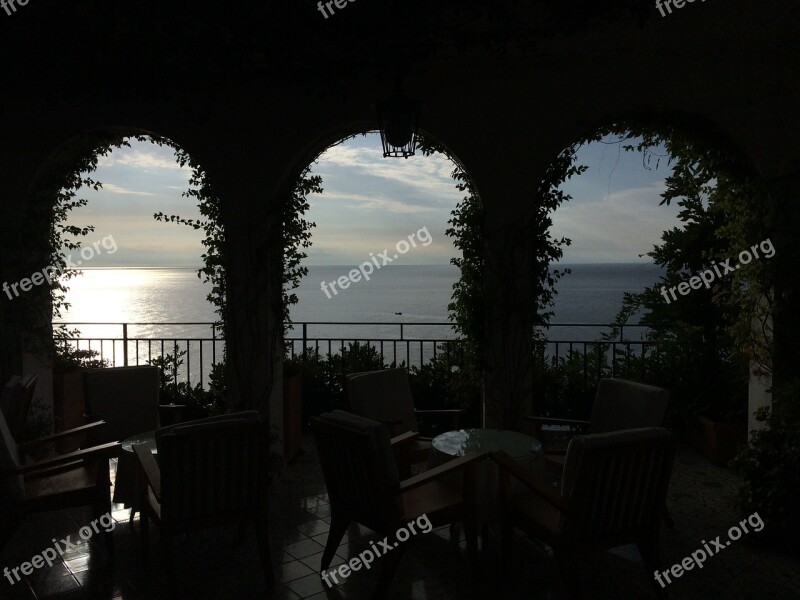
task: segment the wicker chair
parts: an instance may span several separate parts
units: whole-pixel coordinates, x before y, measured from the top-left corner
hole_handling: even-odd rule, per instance
[[[580,554],[631,544],[638,545],[649,579],[660,566],[659,547],[660,521],[674,458],[674,447],[671,434],[664,428],[642,428],[616,432],[573,437],[566,455],[565,468],[560,490],[547,482],[543,476],[537,476],[526,470],[502,452],[491,455],[500,465],[501,487],[506,517],[503,533],[503,551],[508,565],[512,530],[515,526],[552,547],[563,580],[567,585],[571,597],[580,597]],[[531,490],[514,495],[511,484],[512,476]],[[654,590],[660,594],[660,588],[653,579]]]
[[[442,409],[420,410],[415,409],[407,370],[403,368],[397,368],[351,374],[346,377],[346,394],[352,412],[363,417],[386,424],[392,437],[408,432],[419,432],[418,417],[430,417],[441,416],[447,418],[449,430],[454,430],[460,428],[460,420],[465,411],[461,409]],[[410,466],[428,461],[431,449],[431,438],[417,437],[411,442],[405,445],[405,454],[398,459],[401,476],[410,476]]]
[[[414,440],[416,434],[409,432],[390,440],[386,425],[343,411],[334,411],[312,419],[312,427],[318,449],[331,506],[331,525],[321,563],[322,571],[327,570],[350,523],[360,523],[381,535],[390,536],[413,520],[426,515],[434,527],[459,522],[464,522],[470,556],[474,562],[477,558],[477,535],[474,486],[475,482],[474,465],[483,456],[477,453],[462,457],[401,482],[392,449]],[[381,558],[381,574],[374,598],[384,598],[407,544],[401,544]],[[463,485],[452,487],[442,481],[443,477],[458,471],[463,472]]]
[[[84,435],[90,431],[104,427],[102,421],[22,444],[17,444],[10,432],[3,414],[0,410],[0,507],[0,541],[9,535],[26,514],[54,511],[91,505],[96,519],[111,512],[109,458],[120,444],[112,442],[59,455],[37,462],[23,464],[21,456],[38,448],[68,437]],[[104,535],[109,552],[113,552],[113,537],[109,530]]]
[[[251,520],[255,525],[261,562],[267,584],[271,586],[275,582],[270,559],[266,520],[267,436],[258,411],[249,411],[177,424],[157,431],[156,436],[159,460],[158,464],[146,444],[133,445],[146,485],[142,487],[142,512],[140,533],[145,557],[148,549],[149,521],[153,520],[160,530],[170,588],[173,596],[177,594],[172,547],[175,535],[191,531],[230,523],[243,524]],[[204,468],[186,468],[192,465]]]
[[[2,391],[2,400],[0,406],[5,417],[7,425],[13,438],[18,442],[23,442],[25,427],[30,409],[38,377],[33,375],[29,375],[24,377],[14,376],[7,382]]]

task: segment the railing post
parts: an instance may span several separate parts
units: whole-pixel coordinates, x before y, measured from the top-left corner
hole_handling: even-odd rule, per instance
[[[302,347],[301,356],[305,356],[305,350],[307,346],[307,322],[303,322],[302,327]]]
[[[127,322],[122,324],[123,332],[123,358],[125,367],[129,366],[128,351],[128,326]]]
[[[217,339],[216,334],[216,323],[212,323],[211,327],[212,329],[212,368],[216,361],[216,343]]]

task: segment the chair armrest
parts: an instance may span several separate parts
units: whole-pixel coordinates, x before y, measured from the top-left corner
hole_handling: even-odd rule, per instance
[[[556,508],[563,512],[567,512],[567,502],[563,497],[558,489],[553,487],[545,480],[537,476],[524,468],[503,451],[490,453],[491,458],[497,463],[501,473],[501,477],[511,475],[538,494]]]
[[[139,463],[141,470],[144,475],[149,486],[152,490],[155,497],[160,503],[161,499],[160,478],[160,468],[147,444],[134,444],[133,449]]]
[[[43,438],[23,443],[18,445],[18,449],[23,451],[44,444],[75,435],[86,433],[95,428],[105,425],[105,421],[97,421],[92,423],[68,430]]]
[[[109,457],[113,455],[115,450],[120,446],[120,442],[111,442],[106,444],[79,450],[47,459],[46,460],[24,465],[18,469],[18,473],[27,474],[35,471],[65,464],[71,462],[80,461],[92,458],[98,458]]]
[[[418,438],[420,434],[417,432],[410,431],[391,438],[390,442],[393,447],[400,446]]]
[[[448,462],[443,465],[434,468],[400,482],[400,493],[405,492],[428,483],[448,474],[464,468],[485,457],[485,453],[474,452]]]

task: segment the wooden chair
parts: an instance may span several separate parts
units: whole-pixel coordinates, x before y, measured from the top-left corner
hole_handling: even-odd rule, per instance
[[[397,368],[351,374],[346,377],[346,394],[352,412],[363,417],[386,424],[392,437],[408,432],[419,432],[417,417],[434,416],[444,416],[448,418],[450,430],[459,429],[461,416],[466,412],[462,409],[443,409],[421,410],[415,409],[407,370],[403,368]],[[431,438],[418,437],[404,445],[405,454],[399,457],[401,476],[409,476],[411,465],[428,461],[431,449]]]
[[[33,397],[38,377],[33,375],[29,375],[24,377],[12,376],[4,387],[0,404],[11,434],[18,443],[23,441],[25,428]]]
[[[94,369],[84,372],[84,391],[86,415],[86,421],[103,420],[108,424],[101,432],[97,432],[91,440],[95,443],[101,443],[109,439],[123,440],[134,435],[157,429],[159,425],[159,371],[157,366],[136,366]]]
[[[331,507],[331,525],[321,563],[322,571],[327,570],[348,526],[353,522],[362,524],[381,535],[394,539],[395,531],[426,514],[434,527],[457,522],[464,522],[470,558],[477,561],[477,532],[475,498],[475,462],[484,456],[475,452],[401,482],[392,449],[413,440],[417,434],[409,432],[390,440],[387,425],[349,413],[337,410],[312,419],[312,428],[318,449]],[[387,590],[405,550],[406,544],[399,544],[390,552],[380,557],[381,569],[378,586],[372,597],[381,599],[386,597]],[[462,486],[451,487],[441,480],[446,476],[460,470],[464,473]]]
[[[182,533],[230,523],[243,524],[251,520],[255,526],[262,566],[267,583],[271,586],[274,582],[268,543],[266,493],[268,446],[265,428],[258,411],[248,411],[173,425],[156,432],[159,464],[145,445],[134,445],[134,451],[139,463],[146,485],[142,487],[142,512],[140,532],[145,556],[148,548],[149,520],[153,520],[160,530],[170,588],[174,598],[177,592],[172,548],[174,536]]]
[[[96,519],[111,511],[109,464],[108,460],[120,444],[113,442],[60,455],[29,464],[23,464],[22,455],[26,452],[71,436],[81,435],[105,425],[102,421],[22,444],[17,444],[11,434],[4,417],[0,411],[0,506],[4,506],[0,514],[0,533],[11,534],[14,527],[26,514],[51,511],[91,505]],[[113,552],[113,538],[111,532],[105,531],[108,552]]]
[[[617,378],[604,378],[599,382],[590,420],[573,420],[548,417],[527,417],[533,424],[533,435],[543,443],[545,463],[548,469],[560,476],[563,470],[567,443],[555,445],[550,443],[547,433],[541,427],[547,425],[568,426],[570,435],[604,433],[636,428],[667,426],[669,399],[669,392],[665,389]]]
[[[642,428],[616,432],[574,437],[570,442],[566,457],[564,475],[560,490],[548,483],[542,475],[536,475],[524,469],[504,453],[493,453],[492,457],[499,464],[505,520],[503,535],[504,563],[509,564],[512,527],[515,526],[552,547],[562,577],[572,597],[580,597],[579,568],[581,554],[632,544],[637,545],[655,591],[660,594],[661,590],[651,574],[660,568],[659,543],[661,509],[664,504],[674,457],[674,447],[671,433],[663,428]],[[513,494],[511,484],[512,476],[529,488],[529,492]]]

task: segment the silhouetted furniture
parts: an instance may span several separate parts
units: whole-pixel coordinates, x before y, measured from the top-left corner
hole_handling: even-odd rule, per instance
[[[476,560],[477,543],[474,498],[474,465],[483,455],[473,453],[401,482],[393,453],[393,446],[402,445],[415,437],[415,433],[409,432],[390,440],[387,425],[343,411],[338,410],[311,420],[331,506],[331,525],[321,563],[322,570],[327,570],[350,523],[359,523],[394,540],[395,531],[425,514],[434,527],[455,522],[464,522],[471,559]],[[402,543],[380,558],[381,572],[374,598],[384,598],[407,545]],[[441,478],[458,471],[462,471],[462,485],[455,489],[443,483]]]
[[[163,425],[171,425],[179,418],[183,405],[159,405],[159,368],[154,366],[122,367],[93,369],[83,373],[83,384],[87,422],[102,420],[108,424],[102,432],[94,433],[90,440],[92,444],[104,443],[110,439],[125,440],[135,435],[155,430]],[[135,503],[137,472],[136,461],[132,452],[121,452],[118,456],[113,502],[129,506]],[[131,511],[131,521],[136,512]]]
[[[33,375],[22,377],[14,375],[10,378],[3,388],[0,406],[11,434],[17,442],[23,441],[25,427],[30,409],[38,377]]]
[[[447,429],[459,429],[460,419],[465,411],[461,409],[447,409],[415,410],[414,403],[406,368],[396,368],[351,374],[346,377],[346,394],[352,412],[363,417],[386,424],[389,429],[390,435],[395,436],[408,432],[419,432],[417,416],[444,416],[448,418]],[[410,475],[410,465],[428,461],[431,449],[430,438],[419,437],[404,446],[405,453],[399,457],[401,475],[406,476]]]
[[[554,425],[569,426],[570,435],[604,433],[636,428],[651,427],[663,427],[667,425],[669,398],[669,392],[665,389],[617,378],[605,378],[600,380],[589,421],[563,419],[548,417],[528,417],[533,423],[535,436],[543,443],[547,467],[553,472],[560,475],[563,469],[566,444],[554,447],[549,442],[548,436],[542,429],[542,425]]]
[[[27,443],[17,444],[11,435],[4,417],[0,412],[0,507],[0,517],[3,521],[0,532],[10,533],[15,525],[28,513],[52,511],[91,505],[96,519],[111,511],[109,467],[108,458],[116,451],[118,444],[113,442],[60,455],[30,464],[23,464],[21,458],[23,453],[66,437],[85,434],[92,430],[101,428],[105,423],[98,422]],[[110,532],[104,532],[108,550],[113,552],[113,538]]]
[[[580,597],[579,568],[581,554],[629,544],[637,545],[655,591],[661,591],[652,574],[660,567],[659,550],[660,518],[666,495],[674,457],[674,446],[670,432],[663,428],[641,428],[616,432],[573,437],[569,446],[560,490],[549,484],[544,477],[531,474],[503,453],[493,453],[491,457],[499,463],[506,519],[503,536],[504,563],[509,564],[510,542],[514,525],[552,547],[563,579],[572,597]],[[516,495],[511,489],[512,477],[520,481],[531,491]]]
[[[147,444],[138,444],[133,446],[146,485],[142,487],[141,535],[145,556],[147,556],[149,520],[153,520],[160,529],[166,567],[173,596],[176,592],[172,540],[177,534],[232,523],[243,524],[251,520],[255,525],[261,561],[268,586],[274,583],[268,544],[266,496],[268,445],[265,427],[257,411],[247,411],[178,424],[157,430],[155,436],[159,460],[158,464]]]
[[[84,387],[86,418],[89,422],[99,419],[105,420],[108,426],[94,436],[93,442],[101,442],[111,439],[123,440],[137,433],[154,430],[159,427],[159,368],[154,366],[136,366],[94,369],[84,372]]]

